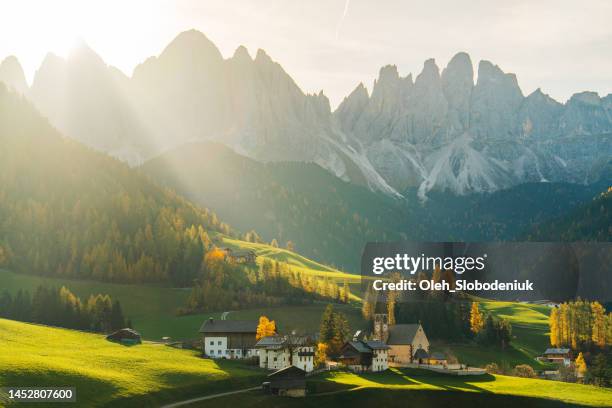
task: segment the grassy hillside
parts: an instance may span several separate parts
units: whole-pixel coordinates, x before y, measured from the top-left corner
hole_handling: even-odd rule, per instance
[[[212,234],[213,239],[218,245],[228,247],[234,249],[251,250],[256,253],[260,261],[264,258],[286,263],[296,270],[309,275],[325,277],[330,277],[340,281],[345,279],[353,283],[360,281],[360,275],[358,275],[342,272],[337,269],[309,259],[297,253],[282,248],[278,248],[265,244],[247,242],[235,239],[219,234]]]
[[[358,375],[344,372],[327,373],[313,378],[309,381],[309,387],[312,393],[303,400],[264,396],[260,391],[214,400],[219,405],[243,406],[244,404],[274,407],[336,407],[340,406],[363,407],[381,406],[388,407],[435,407],[442,406],[465,407],[544,407],[573,407],[588,406],[599,407],[610,406],[612,399],[612,390],[582,385],[542,380],[490,375],[467,377],[448,376],[415,369],[398,370],[393,369],[383,373]],[[203,403],[194,407],[208,406]]]
[[[209,317],[219,318],[223,311],[185,316],[176,316],[176,310],[184,305],[190,292],[190,288],[172,288],[159,285],[143,284],[117,284],[64,278],[44,277],[14,273],[0,268],[0,287],[15,295],[19,289],[27,290],[32,294],[40,284],[57,287],[65,286],[83,299],[98,293],[109,294],[112,298],[120,301],[127,317],[131,319],[134,326],[146,339],[157,340],[165,336],[181,339],[197,337],[197,332],[202,322]],[[217,244],[234,248],[254,250],[258,255],[259,263],[265,258],[285,262],[303,274],[321,277],[330,277],[340,282],[347,280],[351,283],[352,300],[359,301],[359,276],[344,273],[311,260],[293,252],[260,244],[250,243],[233,239],[218,234],[213,236]],[[276,319],[282,329],[310,332],[318,331],[321,314],[325,307],[325,303],[316,303],[312,305],[269,308],[258,308],[230,313],[228,319],[256,319],[263,314]],[[364,324],[358,307],[337,305],[338,309],[346,314],[352,328],[361,328]],[[297,314],[303,317],[298,320],[293,317]]]
[[[114,407],[156,405],[162,402],[170,402],[191,396],[238,388],[259,383],[263,375],[258,369],[224,362],[217,362],[200,358],[197,352],[174,349],[163,345],[147,344],[128,347],[106,341],[103,336],[22,323],[0,319],[0,386],[76,386],[77,406],[90,407],[110,405]],[[119,402],[113,401],[119,398],[123,399]]]
[[[512,325],[512,332],[513,338],[509,347],[504,350],[494,347],[485,347],[475,344],[453,346],[452,349],[462,362],[477,366],[483,366],[491,362],[495,362],[501,365],[506,365],[511,368],[519,364],[528,364],[539,370],[547,367],[534,359],[541,354],[549,345],[548,316],[550,312],[547,306],[513,302],[483,301],[481,304],[483,309],[500,318],[507,319]]]
[[[157,340],[164,336],[169,336],[180,339],[196,337],[197,331],[203,320],[206,316],[202,315],[179,317],[175,314],[176,309],[184,305],[186,299],[189,294],[189,289],[176,289],[152,285],[112,284],[93,281],[56,278],[48,278],[14,273],[4,270],[0,270],[0,287],[14,294],[20,289],[27,290],[32,294],[37,286],[42,284],[55,287],[66,286],[82,299],[86,299],[89,295],[99,293],[109,294],[112,298],[120,301],[127,317],[131,319],[134,326],[146,339]],[[216,313],[212,317],[218,317],[220,313]]]

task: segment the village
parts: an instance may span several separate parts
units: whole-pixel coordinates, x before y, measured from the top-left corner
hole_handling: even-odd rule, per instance
[[[319,334],[277,333],[273,323],[264,316],[259,320],[217,320],[210,318],[203,323],[199,331],[202,341],[202,354],[204,358],[233,360],[240,359],[257,361],[258,366],[271,372],[261,388],[274,395],[300,397],[306,396],[306,377],[323,371],[346,370],[356,373],[379,373],[392,368],[417,368],[454,376],[476,376],[488,374],[486,368],[468,366],[448,357],[444,352],[432,350],[423,326],[419,323],[409,324],[388,324],[388,314],[379,313],[374,316],[372,331],[357,330],[349,341],[344,342],[339,353],[322,357],[318,356]],[[558,368],[540,372],[540,379],[559,379],[559,369],[571,369],[580,378],[575,359],[570,348],[547,348],[537,360]]]

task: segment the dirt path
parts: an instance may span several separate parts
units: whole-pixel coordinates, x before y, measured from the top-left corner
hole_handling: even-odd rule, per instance
[[[244,389],[209,395],[201,397],[194,398],[183,401],[172,403],[167,405],[163,405],[162,408],[172,408],[179,407],[202,401],[237,394],[257,390],[262,388],[259,386],[255,387]]]

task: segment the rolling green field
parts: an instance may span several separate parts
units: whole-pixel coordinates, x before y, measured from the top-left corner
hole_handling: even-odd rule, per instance
[[[145,344],[129,347],[106,341],[103,336],[64,329],[60,329],[0,319],[0,386],[76,386],[78,406],[92,407],[109,405],[116,406],[148,406],[185,399],[193,395],[199,395],[250,386],[261,382],[263,374],[258,368],[227,362],[202,359],[196,351],[180,350],[157,344]]]
[[[262,263],[264,259],[288,263],[293,269],[306,275],[331,278],[340,283],[346,280],[351,285],[351,289],[358,288],[361,281],[361,276],[340,271],[336,269],[307,258],[297,253],[265,244],[247,242],[230,238],[220,234],[211,234],[217,245],[224,247],[228,247],[233,249],[248,250],[255,252],[258,258],[258,263]],[[360,297],[355,295],[360,292],[353,290],[352,299],[359,301]]]
[[[537,369],[543,369],[549,366],[536,361],[535,357],[541,355],[549,345],[549,339],[548,316],[550,312],[548,306],[513,302],[482,300],[480,302],[482,309],[493,314],[498,317],[506,319],[512,324],[512,330],[513,338],[509,347],[504,350],[494,347],[486,347],[473,343],[449,344],[433,342],[433,347],[440,349],[448,348],[464,363],[475,366],[483,366],[492,362],[512,368],[519,364],[527,364]]]
[[[189,293],[189,289],[176,289],[151,285],[113,284],[90,281],[50,278],[19,274],[0,269],[0,288],[5,289],[14,294],[21,288],[33,293],[38,285],[43,284],[56,287],[66,286],[84,300],[92,293],[105,293],[120,301],[126,316],[132,320],[134,328],[140,332],[145,339],[158,340],[165,336],[180,339],[196,338],[202,322],[211,317],[219,319],[223,311],[183,316],[177,316],[175,312],[185,301]],[[263,314],[277,321],[279,330],[290,331],[295,329],[301,332],[318,332],[321,316],[326,306],[323,302],[310,305],[298,306],[285,306],[233,311],[226,317],[231,320],[257,319]],[[352,329],[362,328],[364,324],[359,307],[352,305],[335,305],[336,308],[346,314]],[[294,317],[300,315],[300,320]]]
[[[465,407],[571,407],[584,406],[601,407],[612,406],[612,390],[583,385],[542,380],[493,375],[466,377],[449,376],[416,369],[392,370],[383,373],[358,375],[344,372],[325,373],[309,380],[309,396],[302,400],[269,396],[264,395],[259,391],[216,399],[216,404],[231,406],[255,405],[271,407],[336,407],[340,406],[363,407],[379,406],[390,407],[435,407],[442,406]],[[210,406],[203,403],[194,407]]]
[[[5,289],[14,294],[20,289],[27,290],[32,294],[40,284],[57,287],[65,286],[85,301],[89,295],[98,293],[109,294],[112,298],[120,301],[126,316],[131,319],[134,328],[141,332],[144,338],[151,340],[159,340],[166,335],[175,339],[195,338],[199,328],[204,320],[210,317],[219,318],[223,310],[187,316],[176,316],[176,310],[184,305],[190,292],[190,288],[171,288],[157,285],[141,284],[120,284],[81,280],[35,276],[14,273],[0,268],[0,288]],[[228,238],[220,234],[212,234],[218,245],[244,250],[248,249],[257,252],[258,262],[262,262],[264,258],[285,262],[306,275],[321,277],[330,277],[340,282],[348,280],[354,292],[359,291],[359,277],[342,272],[304,257],[297,253],[263,244],[257,244]],[[297,307],[284,307],[248,310],[230,314],[229,319],[256,319],[262,314],[271,314],[282,328],[282,322],[294,321],[293,316],[297,313],[304,317],[303,324],[288,329],[298,329],[311,332],[318,331],[320,317],[325,307],[322,303]],[[350,322],[361,327],[362,323],[357,308],[340,306],[345,310]],[[359,302],[359,295],[351,294],[352,301]]]
[[[66,286],[84,301],[90,294],[99,293],[109,294],[112,298],[120,301],[126,316],[131,319],[134,326],[146,339],[157,340],[164,336],[169,336],[179,339],[195,337],[201,323],[207,316],[198,315],[179,317],[175,313],[178,307],[183,306],[189,293],[189,289],[176,289],[150,285],[118,284],[104,283],[92,281],[63,279],[17,274],[4,270],[0,270],[0,287],[14,294],[20,289],[28,290],[31,295],[40,284],[56,287]],[[218,317],[221,313],[216,313],[212,317]]]
[[[149,406],[253,386],[261,382],[265,373],[254,367],[231,362],[206,360],[199,357],[197,352],[175,349],[162,345],[149,343],[128,347],[106,341],[103,336],[0,319],[0,366],[0,386],[76,386],[78,406]],[[252,406],[261,403],[273,407],[313,406],[322,407],[350,404],[360,407],[384,402],[384,406],[406,406],[407,401],[418,407],[434,404],[451,404],[455,406],[544,407],[587,406],[600,407],[609,406],[612,401],[612,390],[576,384],[493,375],[466,377],[447,376],[416,369],[393,369],[383,373],[358,375],[345,372],[322,373],[309,379],[310,396],[302,400],[296,400],[266,396],[256,392],[215,399],[214,405]],[[207,401],[198,406],[211,406],[211,401]]]

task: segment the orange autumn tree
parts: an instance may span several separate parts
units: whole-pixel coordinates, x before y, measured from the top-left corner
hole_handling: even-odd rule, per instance
[[[259,321],[256,332],[256,340],[259,340],[264,337],[269,336],[276,334],[276,328],[275,321],[269,320],[267,316],[260,316]]]
[[[215,248],[206,253],[205,257],[205,261],[208,263],[213,262],[219,262],[224,260],[226,255],[225,251],[215,247]]]
[[[483,329],[484,325],[484,316],[480,311],[478,302],[473,302],[472,305],[470,315],[470,328],[473,333],[477,334]]]

